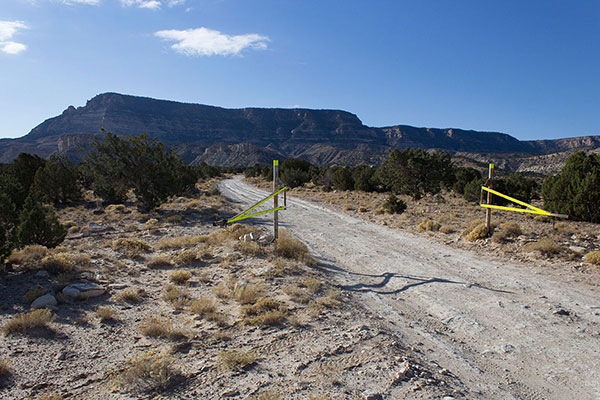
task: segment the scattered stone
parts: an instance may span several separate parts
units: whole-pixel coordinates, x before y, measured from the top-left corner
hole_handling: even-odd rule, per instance
[[[566,310],[562,309],[560,309],[558,310],[553,312],[554,315],[565,316],[569,316],[570,314],[570,312]]]
[[[83,283],[74,283],[67,286],[63,289],[63,293],[67,296],[67,293],[75,294],[75,291],[78,291],[79,293],[71,297],[75,297],[79,299],[86,299],[102,295],[106,292],[105,288],[97,284],[89,282]],[[64,291],[67,290],[67,292]]]
[[[379,393],[375,393],[375,392],[370,391],[365,393],[364,394],[364,400],[383,400],[383,396]]]
[[[35,277],[48,277],[49,275],[48,271],[44,270],[42,270],[38,271],[35,275]]]
[[[514,350],[514,346],[513,346],[510,344],[503,344],[501,347],[502,352],[506,353],[510,353]]]
[[[50,294],[46,294],[46,295],[40,297],[33,301],[30,307],[36,309],[41,308],[47,308],[52,307],[57,305],[57,301],[55,297],[54,296]]]
[[[250,233],[248,234],[243,235],[243,241],[245,242],[249,242],[257,240],[256,234]]]
[[[221,394],[221,397],[232,397],[237,396],[240,394],[239,390],[235,389],[231,389],[231,390],[226,391]]]
[[[68,286],[64,288],[63,287],[62,293],[67,296],[73,298],[77,298],[79,295],[80,293],[81,292],[73,287]]]
[[[267,234],[259,237],[258,241],[262,242],[266,242],[269,243],[273,241],[274,240],[274,236],[271,234]]]
[[[110,289],[116,290],[120,290],[124,289],[128,287],[128,285],[123,283],[111,283],[113,284],[109,284],[108,287]]]

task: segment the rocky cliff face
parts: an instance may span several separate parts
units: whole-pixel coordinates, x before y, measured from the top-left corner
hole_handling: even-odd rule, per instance
[[[403,125],[380,128],[367,127],[353,113],[337,110],[286,109],[267,109],[255,108],[231,109],[195,104],[182,103],[110,93],[95,96],[82,107],[69,107],[59,116],[46,120],[21,139],[0,140],[0,162],[11,162],[22,150],[45,157],[55,152],[67,154],[79,160],[94,136],[100,133],[101,128],[117,134],[133,134],[146,133],[172,147],[189,163],[203,162],[224,165],[268,164],[273,158],[299,157],[321,165],[366,163],[375,164],[381,161],[389,149],[410,147],[437,148],[452,152],[491,153],[547,153],[600,146],[600,137],[590,137],[549,141],[522,142],[508,135],[494,132],[481,132],[452,129],[419,128]]]

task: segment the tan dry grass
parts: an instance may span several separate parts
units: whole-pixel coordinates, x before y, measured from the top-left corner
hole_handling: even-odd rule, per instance
[[[141,303],[146,295],[145,290],[141,288],[131,288],[120,291],[114,296],[118,301],[123,302],[134,304]]]
[[[219,366],[221,369],[232,370],[238,370],[245,369],[255,363],[258,358],[256,353],[247,351],[235,350],[231,350],[229,351],[223,351],[219,353]]]
[[[276,300],[269,298],[264,298],[264,297],[257,300],[255,304],[253,305],[242,306],[243,322],[248,325],[267,326],[274,326],[283,324],[286,318],[287,307]]]
[[[219,282],[219,284],[215,286],[212,290],[215,295],[219,298],[226,299],[233,297],[233,292],[231,288],[224,282]]]
[[[189,293],[187,291],[170,284],[166,284],[163,294],[163,299],[174,307],[177,308],[183,308],[189,303],[190,297]]]
[[[555,242],[549,238],[543,237],[536,242],[530,243],[524,247],[524,251],[531,252],[538,252],[542,255],[547,257],[551,257],[559,253],[563,250],[563,246]]]
[[[156,256],[155,256],[148,261],[147,264],[150,267],[157,268],[170,267],[174,265],[174,263],[170,256],[165,254],[160,254]]]
[[[114,308],[106,306],[98,306],[96,310],[96,316],[103,322],[113,321],[116,320],[115,316],[115,312],[116,312]]]
[[[5,335],[18,334],[29,334],[32,330],[42,328],[48,328],[48,324],[54,321],[55,317],[51,311],[47,309],[39,309],[37,310],[33,310],[27,313],[21,313],[15,314],[15,316],[2,327],[2,330]]]
[[[299,240],[291,236],[291,234],[286,230],[281,229],[279,233],[279,237],[276,242],[276,250],[277,254],[286,258],[296,260],[304,263],[310,266],[316,265],[316,260],[311,256],[307,246]]]
[[[186,270],[180,269],[174,271],[169,274],[169,280],[174,283],[180,285],[184,285],[192,276],[191,272]]]
[[[38,269],[44,269],[51,273],[55,274],[68,273],[74,270],[75,264],[73,254],[65,252],[58,252],[60,253],[51,254],[43,258],[40,263]]]
[[[590,263],[596,265],[600,265],[600,251],[594,251],[590,252],[584,256],[584,262]]]
[[[142,253],[147,251],[151,251],[152,247],[146,242],[142,240],[135,238],[120,238],[111,242],[111,246],[113,250],[118,251],[124,254],[128,257],[133,259],[139,257]]]
[[[182,330],[174,327],[173,322],[169,320],[153,316],[152,316],[142,321],[139,326],[140,331],[146,336],[154,338],[160,338],[172,340],[180,340],[186,337],[186,333]]]
[[[11,370],[9,366],[8,360],[2,359],[0,359],[0,380],[11,373]]]
[[[48,254],[49,250],[45,246],[37,245],[29,245],[20,250],[13,250],[8,259],[9,262],[13,264],[17,264],[27,268],[28,267],[33,266],[38,263]]]
[[[174,357],[158,350],[152,350],[142,354],[131,357],[127,362],[124,368],[115,378],[117,383],[122,387],[128,390],[139,392],[160,392],[166,390],[174,381],[181,373],[175,365]]]
[[[48,289],[43,287],[39,285],[37,285],[27,291],[23,297],[24,299],[27,303],[31,303],[38,298],[48,293],[49,291]]]
[[[236,299],[239,303],[243,305],[250,304],[254,304],[258,299],[264,295],[265,291],[263,287],[255,284],[244,284],[234,288],[233,294]]]
[[[239,251],[243,254],[248,255],[255,257],[257,257],[263,254],[263,250],[257,242],[253,241],[247,242],[241,241],[236,244],[235,249]]]
[[[169,237],[163,238],[156,243],[155,248],[160,250],[177,249],[188,248],[193,247],[200,243],[206,242],[208,240],[208,236],[204,235],[185,235],[183,236],[173,237]]]
[[[417,229],[419,233],[428,232],[435,232],[440,230],[441,226],[442,225],[437,222],[430,219],[424,218],[418,226]]]

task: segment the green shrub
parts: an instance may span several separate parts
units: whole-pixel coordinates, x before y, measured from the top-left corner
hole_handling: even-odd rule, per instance
[[[19,245],[24,246],[30,244],[39,244],[50,248],[55,247],[63,241],[66,235],[67,231],[59,222],[54,210],[35,201],[31,195],[26,199],[24,207],[20,215],[20,222],[17,229],[17,237]]]
[[[407,206],[403,200],[399,199],[392,193],[384,203],[383,207],[385,211],[392,214],[396,213],[397,214],[402,214],[406,210]]]
[[[81,192],[77,182],[78,174],[76,169],[72,162],[68,160],[65,156],[52,155],[42,168],[38,169],[35,175],[32,190],[38,194],[44,197],[49,201],[56,203],[64,203],[81,199]]]
[[[572,218],[596,223],[600,223],[600,156],[592,153],[587,155],[583,152],[579,152],[570,156],[560,173],[545,180],[542,187],[542,192],[545,208],[552,212],[566,214]]]
[[[333,187],[337,190],[352,190],[354,187],[354,181],[352,175],[352,173],[349,168],[345,167],[338,167],[333,174]]]

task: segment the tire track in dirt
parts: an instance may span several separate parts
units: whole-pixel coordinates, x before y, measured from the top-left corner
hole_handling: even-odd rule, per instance
[[[595,307],[600,305],[600,294],[585,285],[565,284],[552,275],[540,272],[535,266],[515,265],[488,260],[476,254],[435,243],[424,236],[417,236],[366,222],[307,201],[288,198],[288,210],[280,212],[280,224],[302,239],[320,259],[320,268],[329,272],[333,282],[344,290],[355,293],[368,308],[387,322],[406,343],[458,377],[480,398],[555,399],[571,398],[596,400],[600,395],[600,373],[597,361],[600,357],[600,317]],[[237,177],[221,182],[221,191],[227,197],[243,206],[252,204],[268,193],[250,186]],[[254,223],[270,224],[271,215],[253,219]],[[570,318],[553,313],[560,308],[568,311]]]

